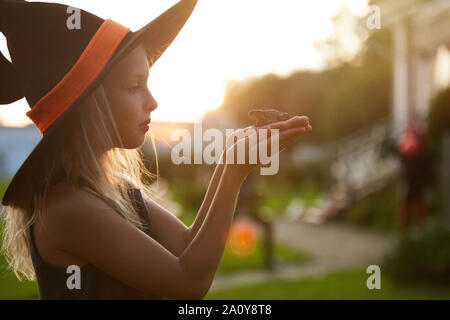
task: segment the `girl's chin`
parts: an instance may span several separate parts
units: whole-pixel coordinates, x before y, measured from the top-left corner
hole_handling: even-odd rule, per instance
[[[142,135],[132,140],[134,141],[127,141],[127,143],[124,143],[124,148],[127,149],[135,149],[140,147],[145,143],[145,139],[146,135],[142,133],[140,134]]]

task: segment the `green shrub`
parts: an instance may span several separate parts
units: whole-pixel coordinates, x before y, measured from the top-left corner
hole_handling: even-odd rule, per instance
[[[278,183],[277,184],[271,183],[269,179],[259,179],[255,185],[255,196],[251,203],[251,209],[257,212],[262,216],[270,220],[276,219],[289,205],[293,199],[299,198],[304,201],[305,206],[313,206],[321,194],[321,191],[315,182],[310,180],[305,180],[300,183],[292,184],[284,182]]]
[[[441,141],[444,131],[450,130],[450,108],[448,107],[450,103],[450,88],[446,88],[448,89],[443,90],[436,95],[431,104],[429,116],[429,140],[431,145],[431,149],[436,157],[439,158],[441,157]]]
[[[344,213],[344,219],[352,224],[362,227],[371,227],[383,230],[392,230],[396,228],[398,224],[398,210],[396,192],[398,181],[393,181],[392,183],[368,196],[359,201]]]
[[[191,211],[197,211],[202,203],[207,188],[200,182],[196,180],[187,180],[177,179],[169,181],[170,187],[174,201],[178,203],[182,206],[184,210]]]
[[[450,226],[443,221],[435,220],[427,224],[423,230],[415,229],[409,232],[402,234],[399,242],[397,246],[386,258],[383,266],[384,271],[401,281],[423,283],[433,283],[446,285],[450,285]]]

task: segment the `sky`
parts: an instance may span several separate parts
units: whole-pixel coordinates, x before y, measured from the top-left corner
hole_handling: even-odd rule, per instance
[[[248,79],[268,73],[273,73],[283,76],[300,69],[319,70],[324,67],[324,58],[321,52],[316,48],[315,43],[325,39],[333,30],[329,19],[344,5],[356,15],[365,15],[367,11],[367,0],[319,0],[313,1],[291,0],[199,0],[195,10],[177,37],[151,69],[148,86],[158,103],[158,107],[152,114],[152,121],[178,121],[187,122],[197,120],[207,110],[217,108],[223,100],[227,81]],[[81,8],[104,18],[110,18],[136,31],[148,23],[178,1],[174,0],[103,0],[53,1],[46,2],[57,2]],[[0,122],[6,126],[24,126],[32,123],[25,114],[30,108],[24,98],[12,104],[0,107]],[[5,38],[0,33],[0,49],[8,59]]]

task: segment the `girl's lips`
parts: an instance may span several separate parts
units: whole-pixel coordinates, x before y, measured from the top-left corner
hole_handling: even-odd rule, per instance
[[[149,126],[147,125],[142,125],[139,127],[143,132],[147,132],[149,130]]]
[[[151,119],[149,119],[139,124],[139,126],[143,126],[148,125],[151,121]]]
[[[139,126],[139,127],[143,132],[147,132],[149,130],[149,126],[148,124],[152,121],[149,119],[147,120],[146,121],[141,123]]]

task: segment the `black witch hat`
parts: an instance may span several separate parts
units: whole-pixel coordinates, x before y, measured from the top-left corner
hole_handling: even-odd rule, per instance
[[[19,0],[0,0],[0,31],[5,35],[11,59],[10,63],[0,52],[0,104],[8,104],[25,97],[31,109],[27,114],[43,135],[40,141],[18,170],[11,181],[2,199],[3,206],[12,203],[16,194],[24,190],[38,170],[42,156],[50,152],[52,148],[50,137],[62,136],[64,119],[69,116],[80,104],[101,82],[108,70],[135,47],[140,44],[146,49],[150,67],[158,59],[175,38],[190,16],[198,0],[181,0],[139,30],[134,31],[110,19],[103,19],[86,11],[58,3],[30,2]],[[71,24],[69,20],[72,14],[79,13],[79,26]]]

